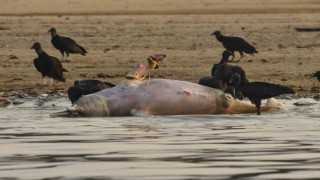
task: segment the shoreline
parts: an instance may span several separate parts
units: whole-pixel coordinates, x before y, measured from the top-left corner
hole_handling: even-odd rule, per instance
[[[12,105],[16,106],[17,105],[23,104],[35,100],[36,106],[42,106],[42,104],[61,98],[66,98],[70,103],[70,107],[72,104],[68,98],[68,94],[63,90],[62,89],[58,90],[50,89],[45,90],[44,87],[39,90],[34,91],[26,90],[16,90],[4,92],[0,92],[0,108],[3,108]],[[296,93],[292,95],[283,95],[276,97],[275,98],[281,101],[281,99],[297,100],[307,98],[313,99],[317,101],[320,101],[320,93],[312,93],[308,92],[310,93]],[[302,102],[296,106],[300,106],[309,105],[308,102]],[[243,101],[249,101],[246,97]],[[51,106],[55,106],[54,102]]]
[[[252,1],[248,0],[214,0],[163,0],[159,1],[153,0],[123,0],[119,1],[107,0],[93,0],[89,1],[83,0],[74,0],[70,1],[60,0],[55,0],[54,2],[38,0],[17,0],[13,1],[7,0],[3,0],[2,5],[0,8],[0,14],[5,15],[15,14],[28,15],[40,15],[44,14],[49,15],[70,15],[74,14],[83,15],[133,15],[143,14],[158,15],[169,14],[173,15],[182,14],[204,14],[249,14],[266,13],[270,14],[281,13],[315,13],[320,12],[320,3],[313,0],[267,0],[269,1],[261,0]]]
[[[70,12],[66,11],[62,12],[54,12],[56,11],[48,12],[36,12],[14,13],[0,13],[0,16],[9,17],[13,17],[18,16],[16,17],[33,16],[110,16],[143,15],[174,15],[234,15],[238,14],[242,15],[259,14],[294,14],[298,13],[305,14],[320,14],[320,7],[316,7],[314,8],[270,8],[267,9],[263,8],[258,9],[256,8],[246,8],[224,9],[196,9],[174,10],[142,10],[130,11],[126,10],[112,11],[103,11],[99,12],[95,11],[91,12],[86,11],[74,12]]]

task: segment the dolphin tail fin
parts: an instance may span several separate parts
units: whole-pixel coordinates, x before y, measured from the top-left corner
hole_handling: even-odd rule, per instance
[[[225,113],[232,114],[252,113],[256,113],[257,110],[255,106],[248,101],[234,100],[233,98],[229,98],[227,97],[229,104],[228,108],[225,111]],[[270,99],[266,104],[266,105],[260,107],[261,112],[262,111],[266,111],[281,110],[286,109],[283,104],[282,104],[277,100],[273,98],[274,99]]]

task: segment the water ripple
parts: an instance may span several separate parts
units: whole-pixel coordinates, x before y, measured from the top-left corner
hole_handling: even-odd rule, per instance
[[[58,102],[62,105],[53,107],[44,105],[36,108],[31,105],[13,107],[1,109],[0,126],[0,179],[252,179],[317,179],[320,175],[320,132],[319,105],[307,107],[298,107],[290,106],[288,111],[273,113],[265,113],[260,116],[254,114],[246,115],[206,115],[176,116],[127,117],[105,118],[49,118],[48,114],[64,106],[64,102]]]

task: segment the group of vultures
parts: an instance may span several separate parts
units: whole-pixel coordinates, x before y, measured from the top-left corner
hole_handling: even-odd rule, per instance
[[[35,42],[31,48],[34,49],[38,56],[38,57],[34,59],[34,64],[36,68],[42,75],[44,81],[42,85],[45,85],[45,77],[51,77],[50,87],[53,83],[53,79],[61,82],[65,82],[65,78],[63,76],[63,72],[67,72],[67,70],[63,68],[61,63],[59,59],[55,57],[49,55],[41,48],[41,44],[39,42]],[[82,80],[80,81],[75,81],[73,86],[69,88],[68,93],[69,98],[72,103],[74,102],[82,96],[96,92],[106,88],[114,87],[115,85],[111,83],[107,82],[102,82],[98,80]],[[61,36],[57,34],[57,30],[55,28],[51,28],[48,32],[50,32],[52,37],[51,42],[54,47],[59,50],[62,56],[61,60],[63,61],[65,58],[65,53],[69,58],[69,54],[77,54],[86,55],[87,52],[85,48],[76,43],[73,39],[67,37]]]
[[[201,78],[198,83],[199,84],[213,88],[220,89],[232,95],[235,99],[239,99],[241,100],[246,97],[257,107],[257,114],[260,114],[261,99],[266,99],[284,94],[294,94],[294,89],[280,85],[263,82],[250,82],[247,77],[245,71],[239,66],[227,64],[230,62],[239,62],[245,53],[248,54],[253,55],[258,52],[255,47],[250,44],[242,38],[239,37],[225,36],[218,30],[211,34],[214,35],[219,42],[221,42],[225,49],[222,54],[222,58],[218,64],[214,64],[211,71],[212,76]],[[63,72],[67,72],[67,70],[63,68],[61,62],[55,57],[49,55],[44,51],[43,51],[39,42],[35,42],[31,48],[37,53],[38,57],[34,59],[34,64],[37,70],[41,73],[43,78],[50,77],[51,81],[50,85],[53,85],[53,79],[61,82],[65,82],[65,78],[63,76]],[[80,81],[75,81],[73,86],[68,89],[68,96],[71,102],[73,103],[83,95],[89,94],[108,88],[114,87],[114,84],[97,80],[82,80]],[[86,49],[78,44],[71,38],[60,36],[55,28],[51,28],[48,32],[50,32],[52,38],[51,42],[54,47],[59,50],[62,56],[61,60],[65,60],[65,54],[69,57],[69,54],[79,54],[84,55],[87,53]],[[235,56],[234,52],[239,52],[241,57],[237,60],[233,60]],[[320,70],[313,75],[313,76],[318,78],[320,82]]]

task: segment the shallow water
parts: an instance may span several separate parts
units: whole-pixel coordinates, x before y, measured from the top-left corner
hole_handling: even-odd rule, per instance
[[[0,157],[0,179],[8,178],[19,179],[82,179],[88,178],[97,179],[235,179],[313,179],[320,178],[320,103],[311,99],[304,99],[317,104],[309,106],[294,106],[293,103],[299,100],[284,100],[283,103],[287,106],[288,110],[269,113],[262,113],[261,117],[254,114],[238,115],[159,116],[151,117],[84,118],[49,118],[50,113],[63,110],[69,104],[66,99],[59,99],[53,102],[48,102],[39,107],[34,100],[23,104],[0,109],[0,136],[1,140]]]

